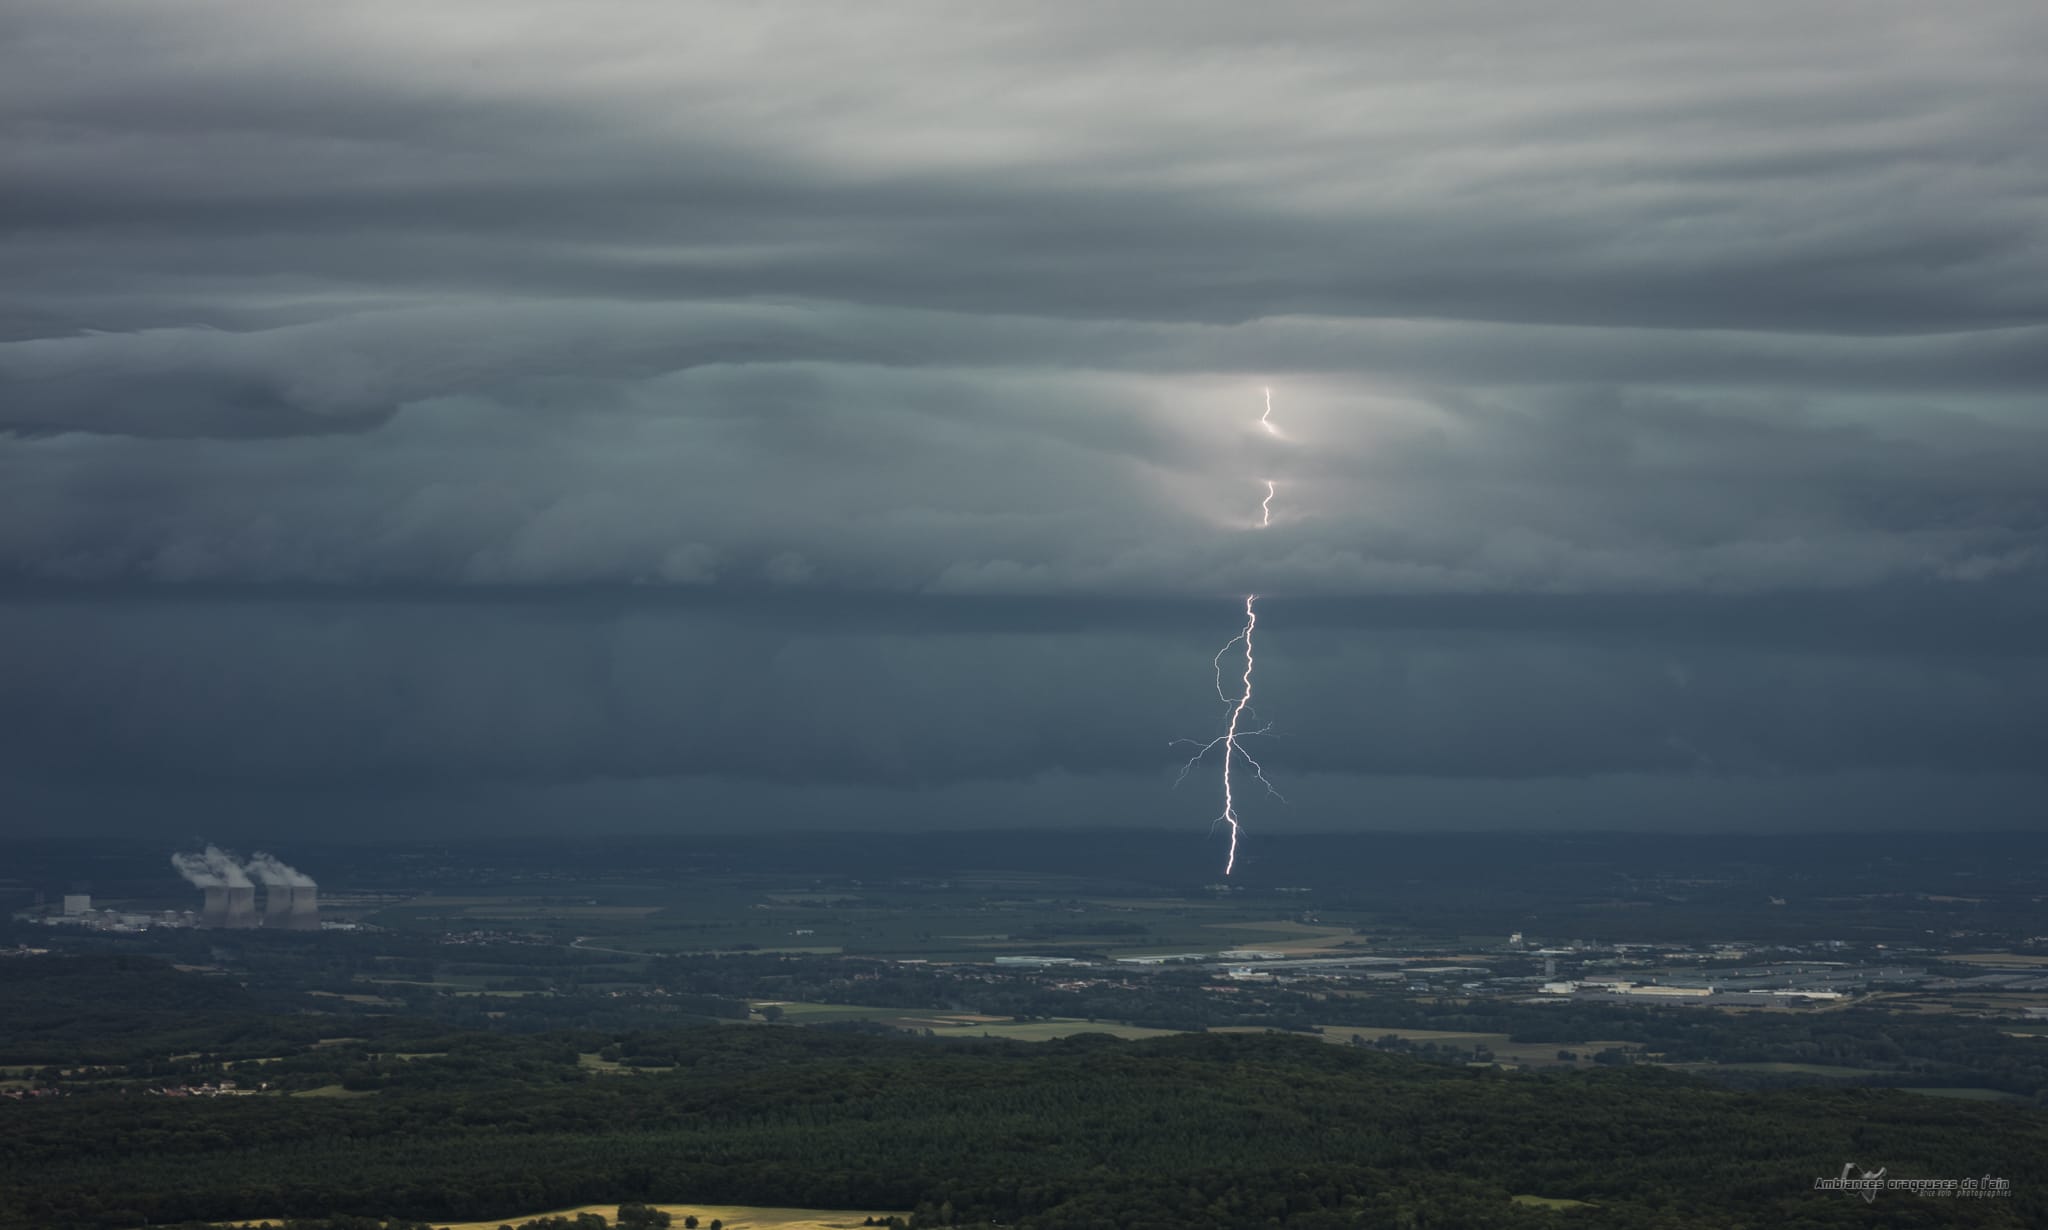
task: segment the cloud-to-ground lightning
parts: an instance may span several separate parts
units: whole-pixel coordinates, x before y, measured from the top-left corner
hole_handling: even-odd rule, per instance
[[[1217,695],[1226,705],[1224,732],[1200,747],[1181,769],[1176,785],[1214,748],[1223,747],[1221,777],[1224,809],[1216,821],[1226,828],[1230,839],[1224,875],[1233,874],[1242,828],[1237,812],[1233,768],[1241,758],[1265,789],[1276,798],[1281,797],[1257,761],[1243,748],[1242,739],[1271,732],[1269,724],[1250,729],[1244,725],[1247,715],[1256,716],[1252,706],[1255,663],[1254,642],[1257,621],[1256,594],[1248,594],[1244,603],[1245,622],[1242,630],[1219,650],[1214,660]],[[1244,657],[1237,695],[1231,696],[1223,686],[1223,658],[1241,643]],[[1265,480],[1266,494],[1261,505],[1261,527],[1271,527],[1271,506],[1277,490],[1276,481]],[[1265,388],[1261,426],[1277,437],[1279,430],[1271,421],[1271,388]]]
[[[1224,733],[1202,746],[1182,768],[1181,778],[1211,750],[1219,746],[1224,748],[1221,773],[1223,808],[1218,820],[1229,832],[1229,845],[1224,874],[1233,873],[1242,827],[1237,814],[1233,766],[1240,757],[1268,792],[1279,798],[1278,791],[1264,774],[1262,765],[1244,749],[1241,740],[1248,736],[1268,733],[1271,727],[1245,728],[1244,721],[1251,709],[1255,663],[1254,638],[1257,623],[1256,594],[1245,597],[1245,627],[1217,654],[1218,695],[1227,705]],[[1241,642],[1245,659],[1238,694],[1233,697],[1224,692],[1221,684],[1222,658]]]

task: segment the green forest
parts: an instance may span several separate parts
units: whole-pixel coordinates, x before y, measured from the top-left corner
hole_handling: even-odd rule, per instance
[[[914,1226],[997,1224],[1018,1227],[1641,1227],[2039,1225],[2048,1220],[2044,1189],[2026,1182],[2048,1155],[2048,1120],[2032,1110],[1859,1089],[1736,1091],[1648,1067],[1538,1075],[1432,1063],[1282,1035],[1187,1035],[1128,1043],[1092,1034],[1049,1044],[883,1038],[815,1029],[706,1027],[614,1039],[607,1045],[650,1062],[614,1072],[591,1071],[575,1059],[594,1036],[497,1037],[391,1068],[420,1077],[387,1081],[368,1096],[163,1099],[129,1089],[0,1105],[0,1225],[12,1230],[121,1227],[248,1216],[386,1216],[434,1222],[601,1202],[682,1200],[912,1210]],[[1875,1203],[1811,1188],[1849,1160],[1919,1177],[1998,1176],[2018,1180],[2007,1198],[1936,1201],[1889,1193]],[[1514,1201],[1516,1195],[1585,1202],[1562,1211]]]

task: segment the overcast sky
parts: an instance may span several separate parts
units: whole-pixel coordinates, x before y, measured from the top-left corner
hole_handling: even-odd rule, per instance
[[[2015,826],[2048,818],[2048,21],[2040,3],[786,4],[10,0],[0,16],[0,779],[20,831],[448,833],[1026,824],[1179,826],[1200,842],[1219,801],[1212,765],[1174,789],[1178,739],[1220,729],[1211,658],[1259,594],[1258,753],[1289,800],[1249,801],[1248,828]]]

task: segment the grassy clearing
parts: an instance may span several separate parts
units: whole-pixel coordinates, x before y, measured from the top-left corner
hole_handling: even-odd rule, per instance
[[[1483,1046],[1492,1051],[1497,1061],[1532,1066],[1567,1064],[1575,1061],[1562,1061],[1557,1058],[1558,1050],[1570,1050],[1582,1057],[1579,1062],[1589,1061],[1594,1052],[1611,1048],[1631,1049],[1632,1044],[1608,1040],[1590,1040],[1567,1043],[1546,1042],[1538,1043],[1515,1042],[1505,1033],[1466,1032],[1326,1024],[1321,1026],[1323,1041],[1348,1046],[1354,1034],[1371,1043],[1389,1034],[1414,1043],[1432,1042],[1455,1049],[1470,1049]]]
[[[1850,1078],[1874,1075],[1877,1070],[1872,1069],[1832,1065],[1791,1062],[1738,1062],[1718,1064],[1673,1065],[1691,1068],[1808,1075],[1825,1077]]]
[[[1596,1207],[1591,1202],[1562,1198],[1553,1198],[1527,1194],[1518,1194],[1511,1197],[1513,1203],[1520,1205],[1553,1209],[1561,1209],[1577,1207]]]
[[[704,1228],[715,1218],[732,1230],[844,1230],[849,1227],[860,1227],[866,1218],[882,1219],[893,1214],[876,1211],[830,1210],[744,1206],[657,1204],[656,1208],[671,1214],[675,1227],[681,1227],[686,1216],[695,1215]],[[523,1221],[545,1216],[573,1217],[582,1211],[613,1217],[618,1205],[612,1204],[533,1212],[475,1222],[445,1223],[446,1230],[496,1230],[502,1224],[516,1225]],[[907,1212],[896,1212],[894,1216],[907,1217]]]
[[[906,1027],[935,1029],[941,1036],[951,1032],[964,1036],[984,1036],[1023,1041],[1045,1041],[1087,1033],[1099,1033],[1127,1039],[1146,1038],[1166,1035],[1174,1031],[1103,1022],[1090,1022],[1078,1019],[1057,1019],[1045,1021],[947,1025],[924,1023],[926,1018],[904,1018],[899,1023]]]
[[[350,1090],[339,1084],[334,1084],[296,1092],[287,1096],[296,1097],[337,1098],[349,1099],[375,1096],[375,1090]]]
[[[1206,928],[1234,933],[1240,940],[1237,946],[1290,955],[1313,955],[1367,947],[1365,939],[1348,927],[1305,924],[1289,920],[1223,922],[1200,924]],[[1246,941],[1247,932],[1253,937]]]
[[[732,1230],[857,1230],[868,1217],[878,1221],[889,1216],[908,1218],[907,1211],[894,1212],[680,1204],[657,1204],[652,1206],[672,1215],[674,1227],[683,1227],[685,1217],[695,1215],[703,1228],[716,1219]],[[594,1204],[569,1208],[545,1210],[467,1222],[433,1222],[437,1230],[491,1230],[543,1217],[572,1217],[588,1211],[613,1219],[619,1207],[615,1204]],[[267,1221],[274,1226],[283,1224],[283,1218],[260,1218],[218,1223],[222,1227],[253,1228]]]
[[[809,1024],[853,1020],[885,1020],[917,1013],[918,1009],[823,1003],[757,1001],[749,1005],[756,1011],[773,1006],[781,1009],[780,1021],[796,1024]]]
[[[597,1052],[578,1054],[578,1066],[586,1070],[603,1073],[630,1073],[631,1069],[621,1063],[603,1059]]]
[[[2030,1103],[2031,1099],[2023,1095],[2005,1091],[1976,1088],[1954,1087],[1902,1087],[1902,1092],[1931,1096],[1975,1101],[2019,1103]]]

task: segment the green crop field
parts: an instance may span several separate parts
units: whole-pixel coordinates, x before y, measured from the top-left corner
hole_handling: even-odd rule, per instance
[[[1902,1091],[1922,1095],[1974,1101],[2003,1102],[2021,1104],[2030,1103],[2031,1099],[2019,1094],[1997,1090],[1978,1088],[1946,1087],[1907,1087]]]
[[[1251,948],[1296,954],[1366,950],[1362,915],[1291,917],[1274,901],[1217,901],[1209,899],[1082,896],[1088,883],[1068,877],[1003,876],[985,883],[966,875],[943,887],[872,890],[813,889],[731,875],[666,888],[648,884],[552,883],[542,892],[491,891],[461,895],[422,894],[376,911],[369,921],[402,932],[457,932],[505,928],[538,933],[594,951],[645,955],[768,952],[856,955],[948,961],[985,961],[997,954],[1137,957]]]

